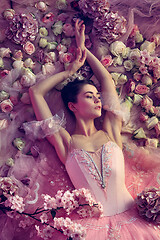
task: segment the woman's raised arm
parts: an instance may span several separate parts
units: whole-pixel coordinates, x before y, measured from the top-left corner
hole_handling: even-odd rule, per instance
[[[82,50],[86,49],[87,57],[87,61],[92,69],[94,73],[95,76],[100,83],[103,102],[104,108],[106,110],[112,110],[114,111],[108,111],[105,116],[103,124],[103,129],[108,132],[108,133],[113,140],[118,143],[119,147],[120,146],[122,145],[121,140],[121,128],[122,122],[121,118],[117,115],[115,115],[114,110],[117,112],[120,111],[120,105],[117,92],[113,82],[111,74],[108,71],[102,64],[85,46],[85,26],[83,23],[83,21],[79,22],[79,20],[77,20],[75,26],[75,30],[77,46],[81,48]],[[117,109],[112,109],[115,107]]]

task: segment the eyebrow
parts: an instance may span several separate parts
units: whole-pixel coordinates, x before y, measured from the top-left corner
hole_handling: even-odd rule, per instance
[[[84,93],[84,95],[90,93],[91,94],[95,94],[91,91],[88,91]],[[98,95],[100,95],[100,92],[95,93]]]

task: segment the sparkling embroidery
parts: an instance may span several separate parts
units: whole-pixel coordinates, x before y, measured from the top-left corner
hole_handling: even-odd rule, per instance
[[[94,179],[98,180],[98,181],[102,188],[105,188],[106,186],[106,178],[110,176],[111,170],[109,163],[109,160],[111,156],[111,151],[110,147],[112,146],[107,146],[107,149],[105,145],[102,146],[101,157],[101,173],[99,170],[95,162],[94,161],[92,156],[87,152],[83,150],[82,149],[83,157],[84,161],[83,159],[81,162],[86,164],[89,170],[89,172],[94,178]]]

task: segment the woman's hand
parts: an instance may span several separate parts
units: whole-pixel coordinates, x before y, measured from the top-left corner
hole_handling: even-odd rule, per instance
[[[83,21],[79,21],[78,18],[75,24],[75,35],[77,46],[78,48],[79,46],[82,50],[83,52],[85,49],[85,24],[84,26]]]
[[[86,53],[85,49],[83,52],[79,46],[77,49],[76,55],[76,59],[68,66],[67,70],[69,71],[70,75],[73,75],[79,68],[83,66],[86,59]]]

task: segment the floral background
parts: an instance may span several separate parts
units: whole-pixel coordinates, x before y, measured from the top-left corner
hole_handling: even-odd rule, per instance
[[[86,45],[99,59],[106,68],[110,71],[121,102],[124,120],[122,131],[124,144],[124,151],[126,158],[131,155],[137,154],[134,158],[134,163],[139,162],[133,176],[129,179],[135,191],[134,196],[142,189],[139,179],[148,177],[140,165],[144,157],[148,156],[144,167],[148,168],[148,164],[152,167],[159,166],[160,112],[159,102],[160,98],[160,60],[159,56],[160,34],[157,30],[148,35],[140,25],[134,21],[134,12],[138,13],[137,18],[141,16],[139,9],[130,13],[129,17],[116,9],[107,0],[93,1],[86,0],[74,1],[57,0],[53,2],[27,1],[21,1],[21,5],[18,1],[1,3],[0,34],[0,156],[0,209],[5,216],[3,221],[14,221],[12,231],[7,231],[1,223],[2,237],[7,234],[10,240],[13,232],[17,231],[15,235],[17,240],[19,229],[32,229],[31,234],[36,235],[44,239],[49,239],[52,235],[56,236],[55,228],[59,230],[70,239],[84,239],[85,233],[81,226],[73,224],[71,229],[72,222],[70,218],[55,217],[56,210],[65,210],[68,217],[73,210],[78,209],[77,213],[83,217],[102,213],[102,206],[94,201],[87,191],[83,189],[79,192],[74,191],[63,166],[60,163],[54,151],[46,140],[42,137],[37,139],[38,135],[34,129],[31,136],[25,133],[24,123],[36,120],[31,104],[28,91],[30,86],[66,68],[75,58],[75,51],[74,24],[77,18],[84,20],[86,27]],[[54,114],[64,108],[60,98],[60,89],[69,81],[73,81],[77,76],[80,80],[91,76],[97,85],[98,84],[87,62],[76,74],[59,85],[48,94],[46,98]],[[73,131],[73,119],[65,112],[67,120],[66,124],[69,131]],[[54,225],[50,225],[51,218],[54,218]],[[52,186],[52,197],[50,189],[44,186]],[[43,227],[38,224],[43,222]],[[85,203],[88,207],[82,207]],[[153,155],[148,155],[149,151]],[[152,157],[152,165],[150,161]]]

